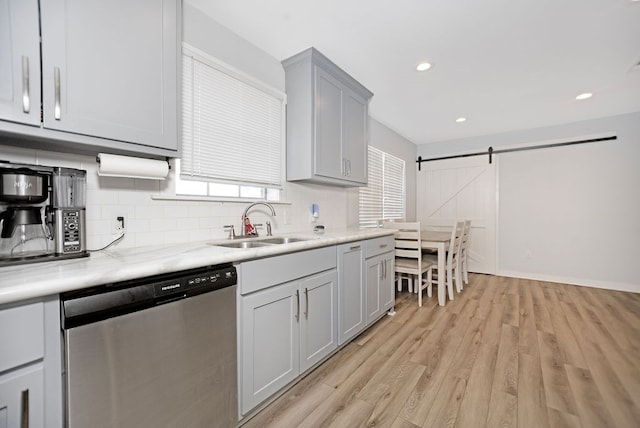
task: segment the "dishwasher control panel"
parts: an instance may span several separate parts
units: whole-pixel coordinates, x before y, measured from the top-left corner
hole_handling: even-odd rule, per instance
[[[198,294],[205,291],[210,291],[223,288],[237,284],[237,273],[235,267],[230,266],[224,268],[195,273],[177,278],[157,282],[153,284],[154,290],[154,295],[158,298],[177,295],[191,295]]]

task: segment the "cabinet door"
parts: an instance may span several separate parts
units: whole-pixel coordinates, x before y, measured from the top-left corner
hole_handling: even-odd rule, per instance
[[[40,364],[11,372],[0,377],[0,427],[6,427],[10,428],[19,427],[44,427],[44,396],[43,391],[44,389],[43,370]]]
[[[299,373],[299,329],[298,320],[301,314],[301,301],[297,281],[266,289],[241,298],[241,350],[242,384],[241,405],[242,413],[245,414],[258,404],[286,385],[297,377]]]
[[[381,255],[373,258],[367,259],[366,263],[367,277],[366,281],[367,285],[367,325],[378,318],[382,311],[380,291],[384,273],[383,266],[383,261]]]
[[[302,314],[300,318],[300,366],[301,374],[336,349],[338,344],[337,335],[337,278],[336,269],[303,279],[300,283],[301,305]]]
[[[40,125],[40,69],[38,0],[0,0],[0,119],[10,121],[36,125]]]
[[[395,279],[395,254],[392,252],[388,252],[383,255],[382,266],[383,273],[381,283],[380,281],[379,293],[381,305],[381,311],[384,312],[394,307],[395,303],[395,289],[394,285]]]
[[[315,95],[314,100],[315,104],[314,155],[315,164],[314,174],[334,178],[343,178],[344,160],[342,153],[342,108],[343,104],[342,97],[343,93],[342,86],[336,79],[319,67],[315,66]]]
[[[344,100],[343,136],[342,145],[343,154],[346,164],[346,179],[352,181],[366,184],[367,180],[368,132],[367,133],[368,115],[367,101],[351,92],[345,91],[343,96]]]
[[[394,264],[395,258],[393,252],[388,252],[366,260],[367,277],[367,325],[375,321],[382,316],[385,312],[393,307],[395,302],[394,281]]]
[[[46,128],[169,149],[177,149],[177,101],[178,5],[177,0],[48,0],[41,3],[42,54],[43,122]]]
[[[354,242],[338,246],[338,267],[339,281],[338,286],[339,290],[338,295],[338,327],[339,329],[338,336],[339,346],[354,337],[363,330],[366,324],[365,307],[366,302],[365,298],[363,242]]]

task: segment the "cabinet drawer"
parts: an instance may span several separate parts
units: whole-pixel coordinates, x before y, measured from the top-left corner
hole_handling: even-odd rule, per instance
[[[335,246],[321,248],[293,253],[245,262],[240,265],[240,282],[239,287],[241,294],[246,294],[279,284],[337,267]]]
[[[17,366],[43,358],[44,354],[44,304],[41,302],[10,308],[0,310],[0,343],[2,347],[2,352],[0,352],[0,372],[10,369]]]
[[[366,258],[373,257],[380,254],[394,250],[395,243],[393,235],[378,238],[370,239],[366,241]]]

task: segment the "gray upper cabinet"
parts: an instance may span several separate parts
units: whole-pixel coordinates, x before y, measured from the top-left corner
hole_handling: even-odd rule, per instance
[[[38,17],[38,0],[0,0],[0,118],[10,121],[37,126],[40,122],[40,63]]]
[[[311,48],[283,61],[286,77],[287,107],[287,181],[307,181],[346,186],[361,186],[367,184],[368,106],[369,100],[373,94],[314,48]]]
[[[0,70],[0,132],[70,145],[139,153],[159,155],[176,155],[178,149],[177,116],[179,40],[181,24],[180,0],[141,0],[133,2],[125,0],[45,0],[40,2],[40,12],[35,0],[0,0],[1,16],[0,42],[2,59]],[[28,93],[30,104],[29,112],[24,107],[24,93]],[[41,57],[40,52],[39,30],[41,34]]]

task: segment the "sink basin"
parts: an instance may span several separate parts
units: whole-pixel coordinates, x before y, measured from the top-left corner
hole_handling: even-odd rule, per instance
[[[300,242],[309,240],[310,239],[291,237],[274,237],[276,238],[261,239],[259,242],[271,244],[285,244],[289,243]]]
[[[241,242],[218,243],[212,245],[233,248],[252,248],[268,246],[273,244],[261,242],[263,241],[243,241]]]
[[[253,248],[285,244],[304,241],[309,240],[313,238],[285,237],[272,237],[270,238],[257,238],[249,240],[225,242],[220,242],[210,243],[210,245],[225,247],[230,248]]]

